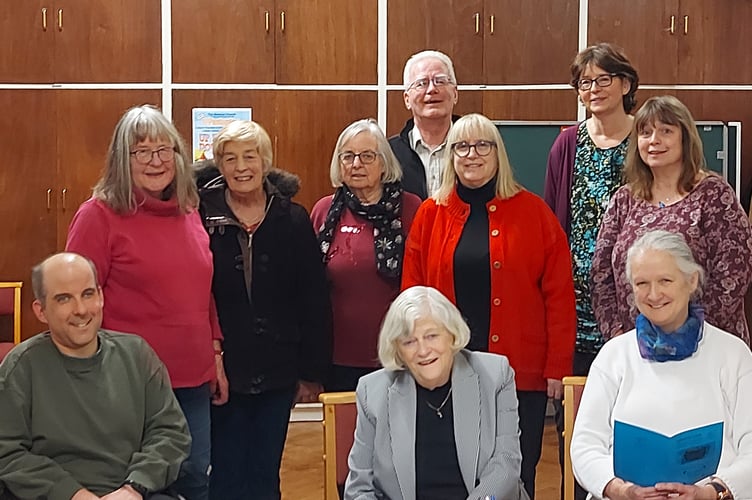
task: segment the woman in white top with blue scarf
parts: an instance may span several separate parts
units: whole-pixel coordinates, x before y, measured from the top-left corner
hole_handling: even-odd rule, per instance
[[[570,452],[575,476],[593,498],[622,499],[647,499],[668,498],[684,500],[752,499],[752,353],[740,339],[705,322],[703,310],[692,301],[700,292],[704,274],[682,236],[664,231],[651,231],[639,238],[627,253],[626,274],[632,286],[636,305],[640,312],[635,329],[609,341],[598,354],[590,371],[577,415]],[[663,464],[649,471],[656,480],[655,484],[634,484],[614,470],[614,428],[626,424],[643,428],[668,436],[722,422],[719,465],[694,483],[680,481],[666,473]],[[632,461],[644,466],[656,455],[643,446]],[[692,448],[684,461],[693,461],[701,450]]]

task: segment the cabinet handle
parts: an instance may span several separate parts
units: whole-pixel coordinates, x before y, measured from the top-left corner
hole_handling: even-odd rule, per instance
[[[495,20],[495,15],[491,15],[490,18],[490,34],[492,35],[494,34]]]
[[[47,31],[47,8],[43,8],[41,9],[42,17],[42,25],[43,31]]]
[[[280,13],[280,30],[283,34],[285,31],[285,13],[286,12],[282,11]]]
[[[670,20],[669,27],[665,30],[668,31],[672,36],[675,32],[675,16],[673,15],[671,17],[670,15]]]
[[[47,210],[50,211],[51,207],[51,194],[52,190],[51,189],[47,189],[46,194],[46,198]]]
[[[269,33],[270,27],[270,13],[269,11],[265,11],[265,29],[266,33]]]
[[[480,30],[480,15],[479,13],[475,13],[474,15],[475,23],[475,34],[479,34]]]
[[[683,16],[684,24],[684,35],[687,35],[688,33],[688,15],[684,15],[686,16]]]
[[[59,31],[62,31],[63,29],[63,9],[59,9],[58,12],[58,27]]]
[[[62,210],[65,211],[66,209],[67,189],[68,188],[63,188],[62,191]]]

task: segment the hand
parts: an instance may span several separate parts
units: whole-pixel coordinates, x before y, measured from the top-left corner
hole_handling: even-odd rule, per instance
[[[643,500],[664,499],[669,498],[669,493],[665,491],[659,491],[654,487],[641,487],[630,482],[626,482],[619,478],[614,478],[608,483],[604,489],[604,496],[612,500]]]
[[[310,382],[299,379],[295,403],[311,403],[318,402],[318,396],[323,390],[321,384],[316,382]]]
[[[229,398],[229,384],[224,370],[223,361],[223,356],[215,353],[216,373],[216,380],[210,384],[210,389],[212,393],[212,404],[218,406],[225,404]]]
[[[563,395],[563,384],[561,380],[555,379],[547,379],[547,397],[557,399],[562,399]]]
[[[90,491],[84,488],[80,488],[71,498],[71,500],[98,500],[101,498],[94,494]]]
[[[103,500],[143,500],[142,495],[137,492],[130,485],[126,485],[100,498]]]
[[[688,485],[680,483],[659,483],[655,485],[655,489],[665,493],[673,499],[686,500],[716,500],[718,496],[717,492],[712,486],[708,485],[699,486],[695,485]]]

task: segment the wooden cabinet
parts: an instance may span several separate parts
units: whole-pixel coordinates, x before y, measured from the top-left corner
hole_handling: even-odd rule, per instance
[[[752,3],[748,0],[720,0],[713,2],[698,0],[669,0],[662,2],[651,0],[635,0],[631,2],[616,0],[594,0],[589,3],[589,21],[588,42],[609,41],[623,47],[639,73],[642,84],[748,84],[752,79],[752,53],[749,49],[752,39],[748,27],[752,21]]]
[[[3,194],[0,213],[5,225],[5,242],[0,253],[0,276],[4,280],[23,280],[23,337],[28,337],[42,329],[28,307],[33,299],[30,277],[31,267],[50,254],[64,249],[69,223],[80,204],[91,196],[91,189],[99,178],[113,129],[123,112],[131,106],[146,103],[160,104],[161,96],[158,90],[0,90],[0,102],[5,118],[0,124],[0,147],[13,161],[0,171],[0,190]]]
[[[330,0],[314,3],[309,0],[249,0],[242,2],[235,0],[173,0],[172,8],[173,58],[173,81],[181,83],[267,83],[290,84],[375,84],[377,77],[377,0]]]
[[[377,112],[377,93],[373,91],[257,90],[176,90],[173,94],[174,121],[183,136],[191,137],[191,109],[195,107],[251,107],[253,120],[262,125],[272,138],[274,149],[274,165],[297,174],[301,180],[301,190],[294,199],[310,210],[318,199],[333,191],[330,180],[329,169],[334,146],[341,131],[352,122],[362,118],[375,117]]]
[[[579,4],[578,0],[530,0],[523,2],[516,0],[388,0],[388,80],[390,84],[402,84],[402,71],[407,58],[414,53],[429,48],[435,48],[448,54],[454,62],[458,81],[462,84],[530,84],[563,83],[568,80],[568,66],[577,51],[577,33]]]
[[[104,2],[89,0],[24,0],[4,3],[0,24],[0,83],[79,83],[124,82],[157,82],[161,80],[160,5],[155,0],[132,0],[128,2]]]

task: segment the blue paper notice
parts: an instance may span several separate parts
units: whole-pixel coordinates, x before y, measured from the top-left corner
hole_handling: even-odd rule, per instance
[[[682,432],[671,437],[640,427],[616,421],[614,425],[614,436],[613,451],[615,476],[641,486],[652,486],[659,482],[677,482],[685,484],[692,484],[715,473],[720,460],[723,436],[723,421]]]

